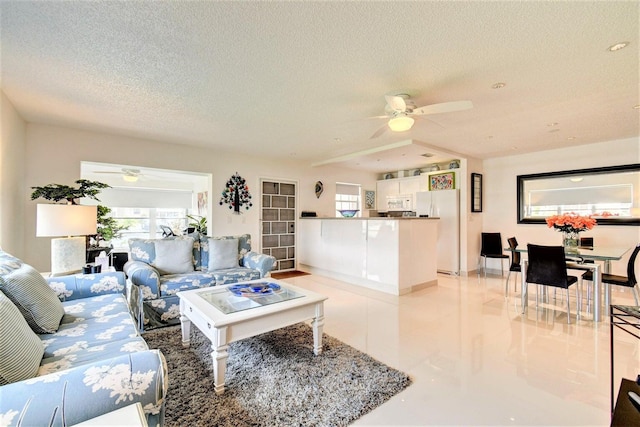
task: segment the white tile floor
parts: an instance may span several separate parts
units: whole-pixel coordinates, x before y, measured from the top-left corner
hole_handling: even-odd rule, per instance
[[[595,324],[586,317],[575,322],[575,301],[572,301],[572,325],[567,325],[565,303],[557,300],[557,309],[535,309],[535,286],[530,289],[530,306],[524,316],[520,314],[520,292],[511,291],[509,300],[504,297],[504,279],[498,277],[458,277],[439,275],[437,286],[399,297],[379,293],[320,276],[312,275],[285,279],[292,284],[327,295],[324,332],[411,376],[414,384],[354,423],[360,426],[413,426],[432,425],[461,426],[604,426],[609,425],[610,374],[609,321]],[[616,384],[621,376],[634,379],[640,372],[640,341],[618,330],[615,334]],[[613,291],[613,304],[634,305],[630,291]]]

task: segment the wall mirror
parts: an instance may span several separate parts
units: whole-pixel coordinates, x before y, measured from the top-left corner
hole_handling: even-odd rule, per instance
[[[517,176],[518,223],[545,223],[545,218],[552,215],[573,212],[583,215],[592,215],[600,224],[617,225],[640,225],[640,164],[626,165],[523,175]]]
[[[482,212],[482,175],[478,173],[471,173],[471,212]]]

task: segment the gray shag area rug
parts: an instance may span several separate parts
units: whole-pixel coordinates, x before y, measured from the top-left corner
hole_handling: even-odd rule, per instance
[[[161,349],[167,361],[169,378],[165,423],[169,426],[345,426],[367,413],[410,385],[411,381],[407,375],[384,364],[328,335],[323,334],[323,352],[318,356],[313,355],[313,335],[311,327],[305,322],[230,344],[225,381],[225,394],[217,396],[214,391],[210,342],[196,327],[192,326],[190,347],[182,347],[180,325],[148,331],[143,336],[151,348]]]

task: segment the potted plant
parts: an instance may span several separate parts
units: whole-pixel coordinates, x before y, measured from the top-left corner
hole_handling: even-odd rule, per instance
[[[119,225],[115,219],[109,215],[113,211],[108,207],[101,205],[97,205],[97,233],[94,237],[96,246],[105,246],[100,244],[104,241],[107,245],[114,238],[120,237],[120,232],[129,228],[128,226]]]
[[[192,228],[196,231],[203,235],[207,235],[207,218],[203,216],[195,215],[187,215],[187,218],[193,221],[188,224],[188,228]]]

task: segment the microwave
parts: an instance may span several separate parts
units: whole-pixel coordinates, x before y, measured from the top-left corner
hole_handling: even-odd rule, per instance
[[[387,196],[387,205],[388,211],[413,211],[413,195],[407,194],[405,195],[401,195]]]

